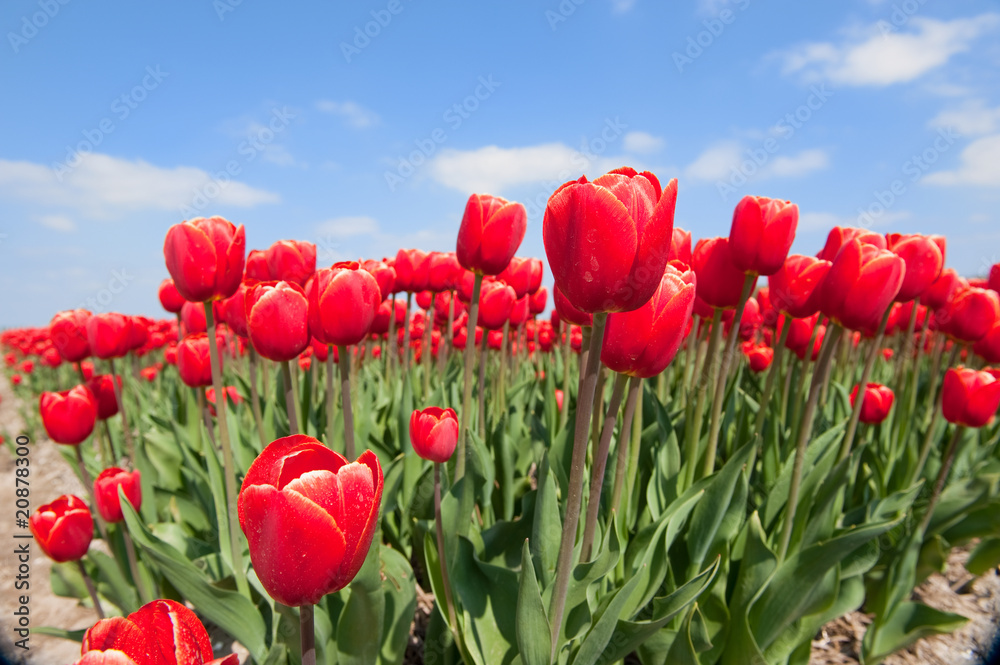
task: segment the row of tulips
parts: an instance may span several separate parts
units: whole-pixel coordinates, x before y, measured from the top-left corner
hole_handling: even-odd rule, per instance
[[[63,497],[39,509],[30,522],[40,544],[56,561],[53,587],[141,625],[144,616],[194,627],[181,601],[239,641],[255,663],[401,663],[420,586],[433,592],[436,606],[424,638],[424,662],[610,664],[634,652],[643,663],[806,663],[811,638],[825,622],[861,606],[874,614],[862,657],[873,664],[925,634],[953,630],[963,619],[910,601],[910,590],[943,562],[948,548],[979,538],[969,569],[982,572],[999,563],[996,411],[1000,402],[998,371],[980,368],[1000,361],[1000,265],[984,281],[966,280],[945,266],[945,238],[834,228],[817,257],[789,255],[799,218],[796,204],[748,196],[736,205],[729,237],[698,240],[673,225],[678,183],[623,167],[596,179],[569,181],[550,197],[541,231],[554,284],[550,318],[540,260],[515,256],[527,229],[524,206],[485,194],[469,197],[453,253],[401,250],[391,259],[345,262],[317,270],[315,246],[291,240],[246,253],[244,230],[219,217],[187,221],[168,230],[163,250],[170,277],[158,292],[173,321],[75,311],[58,313],[46,329],[5,330],[6,365],[20,393],[40,393],[37,418],[89,489],[95,516],[78,497]],[[158,645],[122,630],[120,638],[85,638],[81,662],[204,663],[214,656],[197,639]],[[112,556],[89,547],[96,527]],[[111,648],[130,660],[97,660]]]

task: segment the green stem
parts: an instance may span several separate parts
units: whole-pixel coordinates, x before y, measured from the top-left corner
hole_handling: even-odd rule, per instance
[[[921,476],[929,454],[930,448],[933,443],[937,421],[942,411],[943,399],[943,392],[937,393],[938,376],[945,373],[940,371],[939,362],[942,354],[938,353],[935,358],[935,362],[930,375],[929,399],[933,401],[934,406],[931,410],[931,417],[921,446],[919,459],[908,485],[912,485]],[[954,344],[948,358],[945,370],[953,367],[960,353],[960,345]],[[943,350],[943,343],[940,348]]]
[[[252,411],[261,446],[261,450],[266,447],[267,443],[262,418],[257,381],[257,355],[252,346],[248,349],[249,365],[249,378],[251,393]]]
[[[498,380],[497,402],[497,420],[499,421],[506,412],[506,393],[505,388],[508,350],[508,343],[510,331],[510,325],[509,320],[504,322],[502,333],[500,352]]]
[[[295,382],[291,372],[290,361],[286,360],[281,363],[282,376],[285,392],[286,410],[289,422],[289,434],[296,434],[300,433],[296,406],[297,402]]]
[[[698,335],[701,316],[694,314],[691,331],[686,340],[685,361],[683,368],[682,379],[682,386],[683,390],[680,391],[680,408],[686,408],[687,404],[687,396],[688,392],[687,387],[690,383],[695,369],[697,350],[700,342]]]
[[[629,468],[630,436],[634,423],[637,403],[641,394],[642,378],[638,377],[631,377],[625,403],[622,427],[618,442],[614,483],[612,494],[611,511],[616,514],[620,509],[622,492],[627,468]],[[641,430],[641,426],[636,428]]]
[[[964,426],[956,425],[954,433],[944,454],[941,467],[938,475],[928,504],[920,525],[918,532],[922,540],[932,519],[934,509],[942,492],[953,462],[957,447],[965,430]]]
[[[779,319],[779,323],[783,323],[777,344],[774,348],[774,355],[771,366],[768,370],[768,374],[755,422],[754,431],[754,439],[760,437],[762,433],[767,411],[776,381],[783,359],[785,345],[790,328],[791,319],[782,315]]]
[[[83,564],[82,559],[78,559],[77,563],[79,571],[83,579],[89,595],[92,601],[94,608],[99,620],[103,620],[105,615],[97,594],[95,587]]]
[[[702,418],[707,399],[707,394],[714,377],[713,369],[716,365],[713,361],[722,333],[722,327],[721,320],[722,310],[715,308],[711,324],[710,340],[708,346],[707,353],[701,368],[701,375],[694,388],[698,394],[695,408],[686,427],[684,464],[686,464],[686,476],[683,488],[689,487],[694,483],[696,476],[695,472],[699,455],[700,441],[702,426]]]
[[[791,432],[796,435],[799,430],[801,420],[803,403],[802,396],[805,391],[806,380],[809,375],[809,369],[812,364],[812,360],[819,329],[819,322],[817,321],[813,328],[809,343],[805,351],[804,356],[801,362],[800,373],[798,377],[798,385],[796,390],[788,396],[790,399],[794,396],[798,398],[793,404]],[[829,333],[828,327],[825,334]]]
[[[301,655],[301,665],[316,665],[315,629],[314,628],[314,606],[309,603],[300,607],[300,633]]]
[[[593,460],[592,473],[581,553],[581,561],[589,561],[596,529],[607,460],[611,441],[621,403],[629,377],[624,374],[617,374],[614,383],[597,450]],[[626,441],[622,438],[619,442],[619,448],[626,446]]]
[[[123,537],[129,568],[135,584],[142,606],[154,600],[152,595],[146,586],[145,581],[140,575],[134,546],[128,530],[123,526],[121,530]]]
[[[430,305],[426,313],[426,321],[424,335],[422,354],[422,362],[424,371],[423,384],[423,395],[425,402],[428,398],[430,389],[430,379],[432,363],[432,336],[434,324],[435,300],[435,294],[432,292]]]
[[[481,439],[485,439],[486,425],[485,400],[485,382],[486,366],[489,358],[488,353],[488,331],[484,330],[479,351],[478,382],[478,432]]]
[[[838,462],[846,458],[850,453],[854,440],[861,412],[865,399],[867,383],[871,374],[875,361],[881,350],[883,338],[892,307],[890,305],[886,310],[882,318],[867,357],[858,385],[859,386],[852,414],[838,456]]]
[[[559,431],[564,430],[568,424],[570,375],[570,364],[571,352],[570,335],[571,325],[567,322],[561,322],[561,325],[565,327],[565,339],[561,338],[563,366],[562,387],[564,404],[559,416]],[[554,395],[549,397],[554,399]]]
[[[345,433],[345,455],[348,461],[355,461],[355,442],[354,423],[351,399],[350,363],[350,349],[344,345],[338,345],[338,362],[341,385],[341,396]]]
[[[444,591],[447,621],[457,643],[459,642],[458,627],[452,591],[447,566],[447,561],[444,539],[443,522],[441,512],[441,498],[440,463],[434,463],[434,493],[435,527],[440,569]]]
[[[335,437],[334,429],[335,413],[334,378],[334,345],[327,345],[328,354],[325,363],[325,381],[326,393],[325,397],[326,405],[326,426],[327,446],[332,448],[332,443]]]
[[[110,368],[112,385],[122,423],[123,434],[129,460],[134,459],[134,446],[122,395],[122,388],[118,382],[114,358],[109,358],[109,364]]]
[[[468,424],[471,410],[472,388],[472,375],[474,370],[475,340],[476,321],[478,317],[479,299],[483,277],[480,273],[475,275],[473,292],[469,310],[466,341],[464,351],[464,375],[462,411],[460,415],[460,425],[455,472],[455,484],[464,477],[466,467]]]

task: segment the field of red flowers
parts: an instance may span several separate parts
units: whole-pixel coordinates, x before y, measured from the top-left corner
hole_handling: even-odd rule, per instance
[[[23,432],[3,433],[25,488],[14,500],[23,528],[53,561],[52,589],[93,609],[95,624],[86,632],[32,625],[34,631],[82,641],[80,665],[235,665],[238,655],[214,653],[206,627],[236,639],[257,664],[402,664],[420,589],[433,592],[434,606],[423,643],[424,664],[521,665],[807,664],[813,637],[828,622],[861,609],[873,616],[861,642],[861,662],[874,665],[925,636],[957,630],[967,619],[920,603],[911,593],[960,547],[971,548],[964,567],[977,576],[1000,565],[1000,369],[1000,263],[986,276],[964,278],[946,266],[946,238],[835,227],[817,256],[789,255],[800,213],[792,202],[747,195],[735,208],[729,237],[698,239],[673,224],[678,183],[623,167],[590,181],[585,177],[564,184],[549,198],[542,229],[547,260],[516,257],[527,228],[525,206],[486,194],[470,195],[452,253],[402,249],[394,257],[316,266],[316,246],[290,239],[247,253],[244,229],[220,217],[190,219],[166,231],[160,303],[171,316],[158,320],[118,313],[58,312],[46,328],[6,330],[0,335],[8,378],[31,409]],[[50,496],[31,482],[31,450],[44,431],[88,492],[83,496]],[[542,286],[545,264],[555,285],[551,294]]]

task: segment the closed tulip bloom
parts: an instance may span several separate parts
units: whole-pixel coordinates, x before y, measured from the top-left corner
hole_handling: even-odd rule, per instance
[[[249,338],[258,354],[270,360],[280,362],[296,358],[310,343],[310,334],[308,322],[309,307],[305,292],[297,284],[286,282],[262,282],[247,288],[246,307]]]
[[[87,386],[94,398],[97,410],[97,418],[101,421],[118,414],[118,404],[115,395],[115,389],[111,374],[94,375],[87,381]],[[115,375],[120,390],[122,384],[121,376]]]
[[[516,327],[525,323],[528,319],[530,313],[528,296],[525,296],[517,300],[516,300],[511,310],[509,317],[510,326]]]
[[[389,299],[382,301],[370,327],[370,333],[382,335],[387,333],[389,329],[391,316],[395,316],[397,326],[403,323],[405,316],[405,312],[406,306],[405,301],[397,299]]]
[[[216,395],[214,387],[208,387],[205,392],[208,409],[212,416],[216,416]],[[229,401],[236,405],[241,403],[243,399],[234,386],[228,386],[222,389]]]
[[[110,312],[97,314],[90,317],[87,322],[87,333],[88,341],[92,355],[102,359],[108,359],[121,357],[127,354],[130,349],[130,339],[132,322],[130,318],[119,313]]]
[[[77,309],[57,313],[52,319],[49,325],[49,335],[52,343],[58,351],[61,357],[69,362],[78,362],[90,356],[91,352],[88,339],[87,324],[92,315],[87,309]]]
[[[456,413],[452,408],[429,407],[422,410],[414,410],[410,419],[410,440],[414,450],[421,458],[438,463],[447,462],[451,457],[457,444],[459,426]]]
[[[140,510],[142,501],[141,475],[138,470],[130,472],[117,467],[111,467],[102,471],[94,481],[94,496],[97,510],[105,521],[111,523],[122,522],[124,518],[118,492],[118,487],[122,486],[125,496],[136,511]]]
[[[71,389],[60,392],[43,392],[39,399],[39,410],[43,425],[50,439],[59,444],[76,445],[85,440],[92,432],[97,418],[97,406],[94,396],[85,385],[77,385]]]
[[[942,314],[943,331],[954,339],[962,342],[975,343],[987,335],[1000,317],[1000,299],[996,291],[974,287],[969,287],[954,295]]]
[[[921,297],[922,302],[932,310],[943,309],[955,294],[968,286],[953,268],[944,268],[939,276],[924,292]]]
[[[430,290],[417,293],[415,299],[418,307],[424,310],[428,310],[430,308],[434,298],[434,294]]]
[[[998,320],[987,334],[975,344],[973,349],[975,353],[981,357],[988,363],[1000,363],[1000,320]]]
[[[564,296],[556,285],[553,290],[553,297],[555,310],[561,319],[569,324],[592,326],[593,322],[593,315],[579,310]]]
[[[130,351],[140,352],[149,340],[149,327],[151,320],[142,316],[130,316],[130,320],[128,345]]]
[[[386,300],[390,295],[396,291],[395,285],[396,275],[394,268],[384,261],[370,259],[361,262],[361,267],[370,273],[375,279],[379,287],[381,300]]]
[[[944,254],[939,243],[935,241],[935,237],[918,234],[888,234],[887,239],[887,248],[901,258],[906,266],[903,283],[895,299],[899,302],[908,302],[922,295],[940,276],[944,263]]]
[[[902,259],[891,252],[854,239],[847,243],[837,255],[820,288],[819,298],[821,310],[825,315],[851,330],[862,330],[876,326],[898,292],[905,275],[905,265]]]
[[[992,266],[989,274],[988,283],[989,288],[996,292],[1000,292],[1000,262]]]
[[[639,173],[624,166],[589,182],[584,175],[578,180],[565,183],[548,200],[543,222],[543,238],[549,265],[556,285],[577,310],[588,312],[621,312],[635,310],[649,300],[658,287],[669,255],[678,183],[673,178],[663,190],[656,176],[648,172]]]
[[[270,280],[293,282],[303,287],[316,270],[316,245],[308,242],[291,240],[280,240],[272,244],[264,253],[267,263]]]
[[[697,295],[709,306],[721,309],[733,309],[737,307],[743,289],[744,273],[734,264],[731,244],[727,238],[700,239],[694,249],[691,266],[697,276]]]
[[[755,373],[759,373],[765,371],[772,363],[774,354],[774,350],[770,347],[762,345],[758,345],[752,342],[746,342],[742,349],[745,356],[747,357],[750,368]]]
[[[526,210],[522,204],[487,194],[472,194],[468,199],[457,238],[456,253],[458,261],[464,268],[483,275],[498,275],[506,268],[520,245],[525,235],[527,220]]]
[[[746,273],[770,275],[778,271],[784,263],[795,236],[799,213],[798,206],[788,201],[748,195],[739,201],[735,208],[729,238],[733,261],[737,268]]]
[[[184,334],[192,334],[203,333],[207,331],[207,320],[203,305],[202,303],[186,302],[181,310],[181,321],[183,328]]]
[[[989,371],[977,371],[969,368],[959,367],[949,369],[945,375],[943,385],[943,415],[949,422],[975,428],[983,427],[991,422],[1000,404],[1000,381]]]
[[[434,293],[451,290],[454,286],[456,281],[463,270],[454,253],[438,252],[430,252],[427,259],[428,273],[428,290]]]
[[[516,300],[515,293],[512,288],[498,281],[482,284],[480,296],[477,325],[489,330],[499,330],[509,318]]]
[[[182,604],[172,600],[160,599],[148,603],[126,617],[116,617],[99,621],[84,634],[81,651],[83,655],[76,665],[237,665],[239,661],[236,653],[214,660],[210,637],[195,613]]]
[[[869,382],[864,393],[864,399],[860,414],[860,422],[868,424],[881,424],[887,417],[894,402],[894,392],[887,386],[873,382]],[[852,408],[855,404],[860,386],[856,384],[850,396],[850,401]]]
[[[829,261],[802,255],[792,255],[786,260],[781,269],[768,278],[770,303],[780,312],[794,318],[804,318],[812,316],[820,310],[819,288],[833,264]]]
[[[668,261],[678,260],[686,264],[690,265],[692,261],[692,232],[675,226],[672,232],[672,238],[670,252],[668,256]]]
[[[176,362],[179,374],[183,382],[190,387],[204,387],[212,385],[212,374],[210,358],[210,343],[206,333],[200,333],[187,336],[178,343]]]
[[[429,275],[428,254],[418,249],[400,249],[397,253],[393,266],[396,274],[394,288],[396,292],[417,292],[426,290],[429,282]]]
[[[869,244],[881,249],[887,249],[886,236],[862,228],[846,227],[834,227],[828,235],[826,246],[817,254],[818,258],[833,262],[841,248],[852,240],[856,239],[865,244]]]
[[[158,289],[158,297],[162,307],[168,312],[175,314],[179,312],[186,301],[177,290],[172,279],[168,278],[162,281]]]
[[[540,259],[532,258],[513,257],[508,266],[498,277],[513,288],[518,299],[536,292],[540,287],[543,275],[543,266]]]
[[[256,283],[254,280],[244,280],[240,285],[235,293],[227,299],[220,301],[217,310],[219,319],[227,324],[236,335],[245,339],[249,337],[249,333],[247,325],[246,298],[246,289]]]
[[[381,296],[379,286],[373,275],[360,267],[357,262],[343,262],[317,272],[307,286],[308,312],[309,329],[313,337],[326,344],[347,345],[360,343],[369,332],[380,306]]]
[[[258,281],[273,281],[274,279],[271,275],[266,253],[264,250],[251,250],[247,256],[245,266],[244,279],[250,279]]]
[[[537,315],[543,313],[547,306],[548,292],[545,287],[541,287],[533,293],[529,295],[529,310],[532,315]]]
[[[93,536],[93,520],[89,509],[84,501],[74,495],[63,495],[50,503],[42,505],[29,517],[29,528],[36,541],[47,556],[57,562],[63,562],[79,560],[86,554]]]
[[[676,355],[684,338],[687,322],[691,317],[696,289],[694,273],[682,263],[666,265],[659,287],[648,302],[636,310],[608,315],[601,353],[601,361],[613,371],[641,378],[649,378],[662,372]]]
[[[171,227],[167,232],[164,249],[167,268],[180,295],[191,302],[202,302],[232,296],[243,277],[246,251],[245,244],[245,232],[242,225],[237,227],[223,217],[212,217],[189,220]]]
[[[237,503],[239,523],[248,540],[251,559],[255,571],[268,594],[280,603],[290,606],[315,605],[324,595],[341,590],[354,578],[367,556],[378,521],[383,485],[383,475],[377,456],[367,450],[354,462],[350,462],[312,437],[294,435],[271,442],[251,465],[243,482]]]

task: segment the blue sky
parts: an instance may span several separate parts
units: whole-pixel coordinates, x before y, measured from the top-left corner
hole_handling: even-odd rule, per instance
[[[399,246],[451,251],[467,195],[481,190],[526,203],[530,224],[520,254],[544,257],[540,228],[545,199],[564,180],[628,164],[680,181],[676,221],[699,237],[727,234],[733,206],[745,193],[784,198],[798,202],[802,214],[795,252],[815,254],[832,224],[868,225],[877,230],[947,234],[949,263],[965,275],[983,274],[1000,257],[1000,12],[995,3],[895,0],[824,3],[740,1],[544,0],[537,2],[430,2],[426,0],[369,0],[347,3],[222,0],[84,3],[80,0],[9,0],[0,11],[0,83],[4,132],[0,147],[0,325],[44,325],[57,310],[77,307],[159,315],[155,287],[166,274],[161,246],[168,226],[190,216],[219,214],[246,226],[249,248],[263,248],[282,237],[309,240],[318,244],[321,262],[392,254]]]

